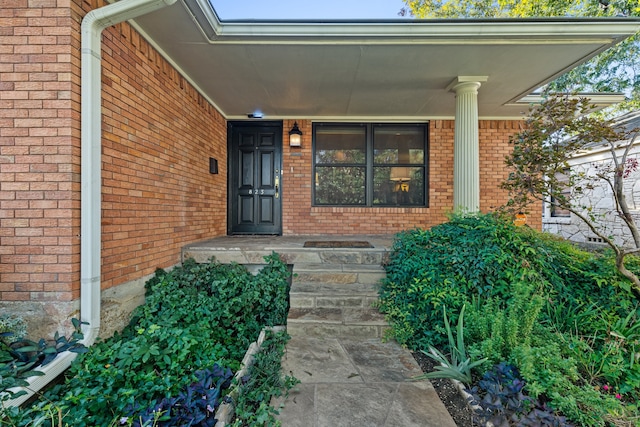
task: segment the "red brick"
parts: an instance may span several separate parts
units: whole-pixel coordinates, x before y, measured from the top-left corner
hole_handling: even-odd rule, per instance
[[[156,267],[168,267],[179,262],[181,247],[187,243],[225,234],[227,197],[226,168],[227,160],[226,121],[200,94],[125,22],[106,29],[103,34],[103,145],[102,220],[103,236],[102,287],[107,288],[152,274]],[[0,13],[0,27],[13,27],[13,32],[0,32],[0,147],[16,149],[0,155],[0,180],[4,185],[0,194],[0,255],[30,258],[25,262],[14,259],[0,277],[2,299],[56,301],[77,298],[80,285],[79,247],[80,223],[80,20],[89,10],[107,4],[102,0],[3,0],[2,10],[12,8],[11,16]],[[296,119],[304,135],[301,156],[292,156],[288,145],[283,146],[284,171],[294,170],[283,175],[283,223],[285,235],[320,230],[326,233],[379,233],[381,224],[388,224],[385,232],[390,233],[418,225],[428,227],[444,221],[452,206],[453,120],[430,121],[429,208],[323,208],[311,206],[312,158],[311,121]],[[495,157],[481,159],[483,185],[481,208],[487,210],[507,196],[498,188],[505,171]],[[508,135],[518,130],[518,122],[481,121],[480,145],[502,153],[508,153]],[[210,157],[218,158],[220,174],[210,175],[205,161]],[[283,122],[285,135],[292,125],[294,118]],[[29,270],[29,274],[17,273],[17,267]]]
[[[0,295],[0,301],[22,301],[29,300],[31,295],[27,292],[18,292],[12,291],[14,292],[1,292]],[[0,275],[0,279],[1,277],[3,275]]]

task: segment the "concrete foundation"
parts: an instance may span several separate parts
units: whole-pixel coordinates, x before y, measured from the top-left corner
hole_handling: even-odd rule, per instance
[[[22,317],[27,325],[27,338],[37,341],[41,338],[52,339],[56,331],[61,335],[68,336],[73,330],[71,319],[80,317],[80,303],[78,299],[73,301],[0,301],[0,312],[9,313]],[[145,293],[144,283],[153,276],[149,276],[102,291],[101,327],[99,335],[102,339],[110,337],[117,331],[121,331],[129,322],[134,309],[144,303]]]
[[[55,331],[67,335],[73,330],[71,319],[75,317],[79,318],[79,300],[73,301],[0,301],[0,311],[21,317],[25,321],[27,328],[27,338],[35,340],[42,338],[53,338]]]

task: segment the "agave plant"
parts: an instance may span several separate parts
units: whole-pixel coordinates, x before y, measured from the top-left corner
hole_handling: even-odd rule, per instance
[[[449,378],[459,381],[468,387],[472,381],[471,370],[487,361],[486,358],[474,361],[467,355],[463,332],[464,332],[464,321],[463,321],[465,306],[463,305],[460,314],[456,330],[456,337],[454,337],[449,320],[446,313],[446,306],[443,310],[444,323],[448,338],[448,344],[450,351],[450,358],[435,348],[430,346],[429,351],[421,351],[427,356],[435,360],[439,365],[435,366],[433,371],[413,378],[413,380],[444,378]]]

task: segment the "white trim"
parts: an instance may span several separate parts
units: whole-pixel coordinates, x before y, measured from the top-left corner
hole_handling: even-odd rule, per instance
[[[182,0],[205,36],[210,42],[221,43],[234,43],[240,40],[244,43],[271,43],[276,39],[286,38],[277,42],[293,42],[292,38],[298,38],[306,44],[316,39],[324,43],[331,37],[337,38],[336,43],[346,42],[352,43],[355,38],[360,43],[407,43],[407,39],[416,44],[429,43],[439,40],[450,43],[457,41],[461,43],[503,44],[520,43],[525,40],[538,44],[581,43],[585,41],[609,43],[623,39],[638,31],[640,21],[634,18],[581,19],[554,18],[542,19],[488,19],[466,20],[333,20],[314,21],[310,20],[285,20],[281,21],[247,20],[221,21],[209,0]]]
[[[571,95],[568,97],[572,99],[583,98],[589,98],[594,105],[598,106],[608,106],[618,104],[626,99],[624,94],[616,93],[578,93],[580,94]],[[535,94],[531,94],[520,98],[522,99],[505,104],[507,106],[518,106],[535,104],[539,104],[543,102],[545,98],[543,95]]]
[[[187,81],[191,84],[200,95],[210,104],[227,120],[233,120],[225,115],[222,109],[217,106],[217,105],[181,67],[148,35],[135,21],[131,20],[129,23],[162,57]],[[246,116],[242,116],[241,119],[246,119]]]
[[[600,145],[581,150],[572,155],[568,162],[571,165],[586,163],[587,160],[580,160],[589,157],[595,157],[587,161],[594,161],[611,160],[611,147],[607,144]],[[624,140],[615,142],[615,151],[617,155],[620,155],[625,148],[629,143],[629,140]],[[629,154],[633,153],[637,150],[636,146],[640,147],[640,138],[636,138],[631,144],[632,148]]]

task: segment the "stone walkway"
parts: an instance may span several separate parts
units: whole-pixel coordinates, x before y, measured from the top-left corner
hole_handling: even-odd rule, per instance
[[[288,344],[282,370],[301,381],[285,401],[274,402],[276,408],[284,404],[279,417],[284,427],[457,427],[429,381],[406,381],[422,373],[411,353],[394,342],[380,342],[383,331],[387,326],[382,315],[370,305],[376,300],[379,281],[384,275],[383,265],[392,243],[392,236],[228,236],[197,243],[183,248],[183,259],[191,257],[198,262],[206,262],[213,256],[221,263],[235,262],[260,269],[265,257],[275,251],[289,264],[294,265],[287,328],[292,338]],[[306,241],[368,241],[374,248],[360,249],[347,246],[340,248],[307,248]]]
[[[410,352],[393,342],[384,343],[376,339],[292,337],[283,360],[283,372],[294,376],[301,381],[285,400],[281,399],[273,404],[277,406],[284,404],[279,416],[283,427],[372,427],[376,426],[399,427],[456,427],[454,422],[429,381],[406,381],[422,372]]]

